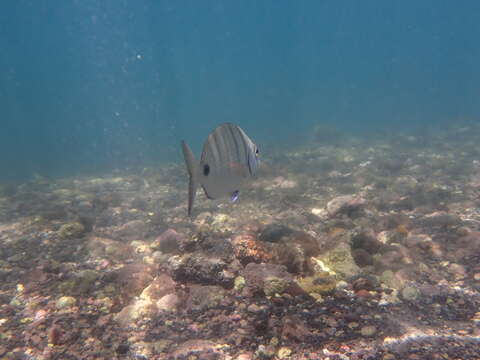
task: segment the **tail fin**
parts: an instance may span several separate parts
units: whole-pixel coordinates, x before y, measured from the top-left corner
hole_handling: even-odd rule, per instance
[[[195,157],[188,145],[182,140],[182,147],[184,158],[189,176],[188,201],[188,214],[190,217],[195,198],[198,185],[198,165],[196,161]]]

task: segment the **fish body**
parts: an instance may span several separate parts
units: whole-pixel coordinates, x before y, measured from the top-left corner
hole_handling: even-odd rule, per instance
[[[220,125],[210,133],[205,142],[199,163],[197,162],[193,153],[187,144],[182,140],[182,149],[189,177],[188,204],[188,213],[190,216],[198,187],[200,184],[209,200],[229,196],[233,202],[238,198],[240,189],[245,182],[247,180],[255,175],[259,162],[258,158],[259,154],[258,148],[240,127],[234,124],[229,123],[225,123]]]

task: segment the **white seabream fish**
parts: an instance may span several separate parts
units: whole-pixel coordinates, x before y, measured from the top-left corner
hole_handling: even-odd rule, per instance
[[[197,162],[193,153],[187,144],[182,140],[182,149],[189,177],[188,204],[188,214],[190,216],[195,198],[198,185],[201,185],[206,195],[210,199],[215,199],[229,195],[232,201],[236,201],[239,195],[240,189],[246,180],[254,176],[258,167],[259,161],[259,151],[257,146],[253,142],[239,126],[229,123],[225,123],[218,126],[214,131],[210,133],[203,147],[200,162]]]

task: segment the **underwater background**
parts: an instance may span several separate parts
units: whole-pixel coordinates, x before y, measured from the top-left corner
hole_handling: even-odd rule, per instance
[[[480,360],[480,1],[374,1],[274,1],[18,0],[2,2],[0,19],[0,360],[27,360]]]
[[[44,176],[71,175],[156,165],[181,159],[179,140],[186,139],[197,152],[208,133],[221,122],[239,123],[263,149],[273,144],[299,142],[297,134],[307,134],[315,124],[332,125],[343,132],[361,134],[451,123],[460,120],[474,121],[479,117],[480,70],[479,24],[480,4],[476,1],[300,1],[183,1],[34,1],[20,0],[5,3],[0,16],[1,32],[0,81],[1,101],[0,166],[2,179],[26,179],[36,173]],[[292,123],[297,131],[294,139],[291,133]]]

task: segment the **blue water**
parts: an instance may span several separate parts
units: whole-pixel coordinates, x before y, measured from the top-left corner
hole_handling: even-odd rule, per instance
[[[344,1],[220,0],[195,1],[49,0],[17,0],[2,3],[0,15],[0,178],[5,179],[24,179],[36,173],[47,176],[74,175],[148,166],[161,166],[163,162],[182,161],[178,140],[186,139],[197,154],[206,135],[219,123],[229,121],[240,124],[261,147],[303,138],[291,133],[306,134],[316,124],[333,125],[346,132],[367,133],[382,129],[407,129],[413,126],[451,123],[460,120],[478,121],[480,114],[480,2],[473,0]]]

